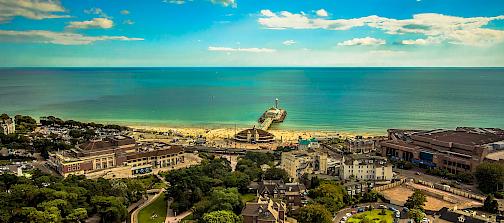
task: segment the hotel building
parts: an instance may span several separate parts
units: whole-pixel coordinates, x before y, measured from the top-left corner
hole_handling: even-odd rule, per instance
[[[374,181],[391,181],[393,177],[392,165],[385,157],[375,156],[357,154],[355,155],[347,156],[343,158],[342,166],[340,166],[340,171],[339,175],[342,180],[349,180]]]
[[[443,168],[454,174],[462,172],[473,172],[479,164],[485,160],[494,161],[504,161],[504,150],[503,146],[504,136],[504,130],[493,128],[466,128],[460,127],[453,130],[447,130],[441,129],[428,131],[412,130],[404,130],[392,129],[388,130],[388,140],[380,142],[381,150],[381,154],[396,160],[406,160],[422,166]]]
[[[108,174],[108,172],[121,171],[127,171],[127,175],[147,174],[152,172],[152,169],[173,166],[184,162],[183,148],[178,146],[168,146],[151,151],[141,151],[133,138],[118,136],[101,140],[95,140],[76,146],[76,148],[62,152],[50,153],[49,163],[53,165],[57,172],[66,177],[71,174],[78,175],[92,175],[98,173]]]

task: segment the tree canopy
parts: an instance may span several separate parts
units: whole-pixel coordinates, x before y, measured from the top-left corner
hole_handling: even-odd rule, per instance
[[[297,219],[299,223],[331,223],[332,221],[332,216],[330,212],[322,205],[318,204],[309,204],[299,209],[299,213]]]
[[[241,217],[230,211],[213,211],[215,212],[211,212],[204,215],[201,222],[204,223],[241,223],[242,221]]]
[[[121,222],[127,218],[127,211],[126,207],[130,204],[137,201],[145,194],[146,187],[137,179],[106,180],[102,178],[95,180],[86,179],[84,176],[70,176],[65,179],[58,177],[44,174],[37,170],[32,173],[31,179],[20,177],[10,174],[0,174],[0,222],[23,222],[44,223],[81,222],[89,216],[98,213],[101,217],[103,222]]]
[[[494,193],[500,190],[504,190],[504,164],[500,163],[488,162],[482,162],[477,168],[475,173],[475,177],[477,181],[480,190],[486,193]]]
[[[419,190],[415,190],[413,194],[409,197],[404,205],[404,206],[409,208],[410,209],[415,209],[422,210],[423,212],[423,207],[426,201],[426,195],[425,195]]]

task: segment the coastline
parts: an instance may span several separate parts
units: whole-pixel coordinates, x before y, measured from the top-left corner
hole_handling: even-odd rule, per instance
[[[226,127],[214,127],[204,128],[192,127],[170,126],[134,125],[127,125],[127,127],[134,129],[141,130],[163,132],[173,131],[181,134],[185,136],[194,137],[202,136],[209,140],[223,140],[232,138],[236,133],[247,128],[241,127],[234,128]],[[267,131],[275,135],[277,140],[281,140],[285,143],[290,143],[297,142],[299,137],[306,139],[315,137],[322,138],[330,137],[353,138],[357,136],[369,137],[378,136],[383,136],[379,134],[367,133],[358,133],[339,131],[313,130],[288,130],[272,129]]]

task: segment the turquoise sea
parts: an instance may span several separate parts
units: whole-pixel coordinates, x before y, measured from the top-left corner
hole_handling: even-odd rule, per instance
[[[284,123],[274,127],[282,129],[313,129],[355,132],[384,133],[389,128],[414,128],[419,129],[442,128],[453,128],[459,126],[504,127],[504,68],[0,68],[0,113],[31,115],[35,117],[53,115],[67,119],[138,125],[207,127],[228,126],[252,126],[263,111],[273,105],[275,97],[280,99],[280,105],[289,112]]]

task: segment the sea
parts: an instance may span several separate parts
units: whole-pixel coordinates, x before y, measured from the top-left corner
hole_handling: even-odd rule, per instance
[[[0,113],[29,115],[36,118],[52,115],[65,119],[134,125],[211,128],[222,127],[251,127],[257,124],[258,117],[267,109],[273,106],[277,97],[280,107],[286,109],[288,115],[283,123],[271,127],[275,129],[339,131],[359,133],[385,134],[388,128],[422,129],[449,128],[464,126],[504,128],[504,68],[279,68],[201,68],[0,68]]]

